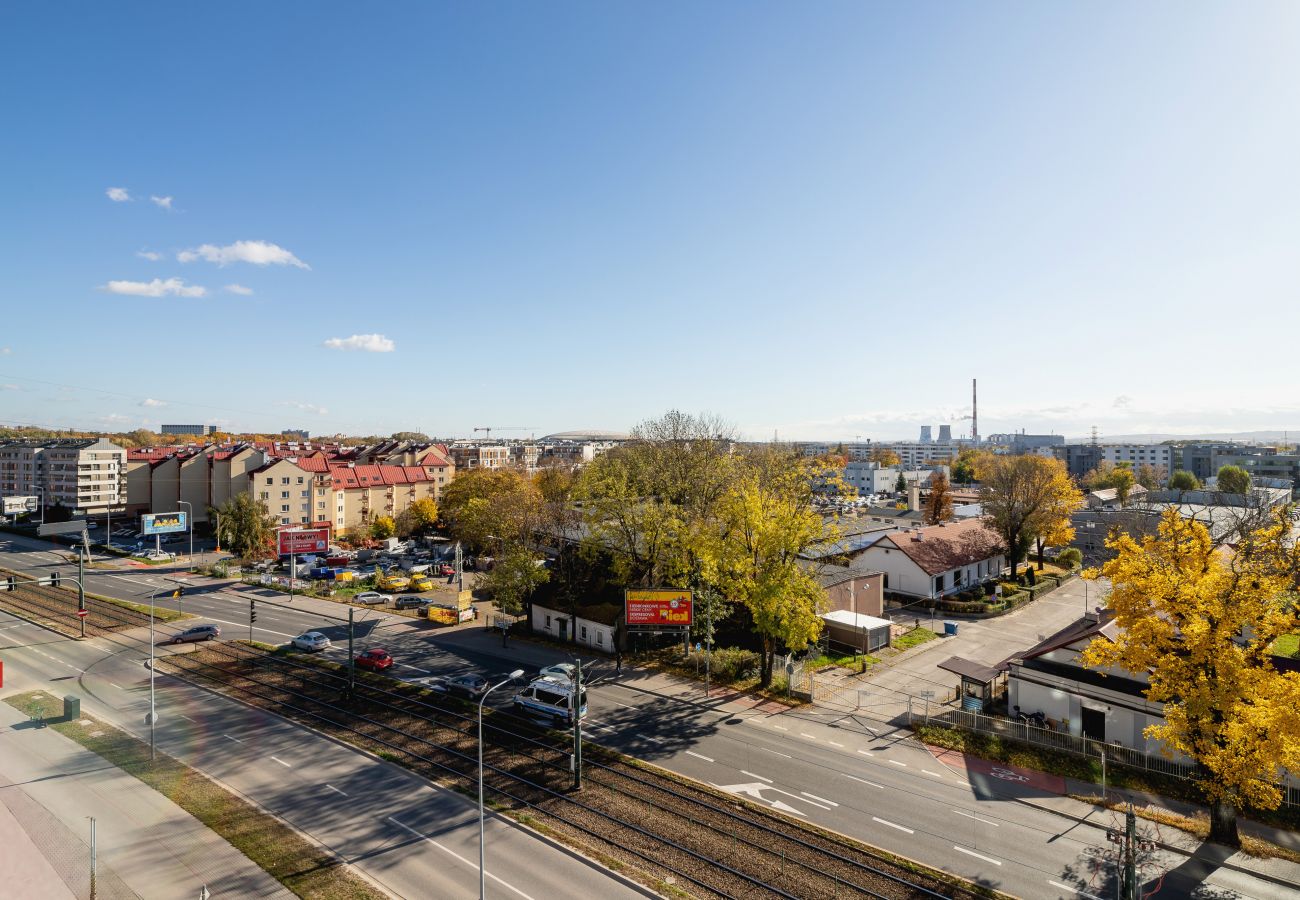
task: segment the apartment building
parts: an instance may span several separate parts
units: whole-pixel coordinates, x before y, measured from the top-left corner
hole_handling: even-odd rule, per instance
[[[1173,472],[1176,448],[1170,444],[1108,444],[1101,447],[1103,459],[1116,464],[1127,463],[1136,469],[1145,464],[1162,469],[1166,477]]]
[[[60,506],[68,508],[76,515],[95,514],[119,508],[124,501],[125,487],[126,449],[105,439],[16,440],[0,443],[0,495],[39,496],[45,507]]]
[[[332,463],[320,457],[276,459],[247,474],[248,489],[282,525],[326,523],[338,534],[367,526],[380,517],[397,517],[419,499],[437,499],[448,476],[437,465],[411,466],[346,463]]]
[[[504,444],[457,443],[450,446],[452,460],[457,470],[480,469],[496,469],[507,468],[512,465],[512,456],[510,447]]]
[[[217,426],[213,425],[178,424],[165,424],[160,426],[159,433],[165,435],[188,435],[205,436],[217,432]]]

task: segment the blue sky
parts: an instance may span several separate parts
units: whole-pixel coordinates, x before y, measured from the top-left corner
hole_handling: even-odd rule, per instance
[[[1295,334],[1300,142],[1300,6],[1288,3],[818,3],[328,3],[102,4],[10,4],[0,31],[2,215],[0,219],[0,421],[113,429],[210,420],[240,430],[468,433],[476,425],[621,429],[671,408],[722,413],[750,436],[834,439],[912,437],[923,422],[963,429],[972,376],[980,378],[981,431],[1116,432],[1300,428],[1290,343]]]

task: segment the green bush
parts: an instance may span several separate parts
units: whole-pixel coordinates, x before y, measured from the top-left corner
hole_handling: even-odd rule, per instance
[[[725,648],[715,648],[712,654],[711,671],[713,677],[727,681],[736,681],[744,677],[749,671],[758,669],[760,665],[760,655],[754,651],[731,647]]]
[[[1080,550],[1076,548],[1068,548],[1057,555],[1055,563],[1060,566],[1072,569],[1079,569],[1082,565],[1082,554]]]

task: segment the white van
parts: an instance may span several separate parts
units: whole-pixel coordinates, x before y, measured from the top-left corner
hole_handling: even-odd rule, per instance
[[[574,691],[573,684],[550,679],[538,679],[514,695],[513,702],[517,711],[526,713],[546,715],[557,721],[571,723],[572,719],[571,703]],[[585,717],[587,713],[587,692],[583,688],[579,704],[579,717]]]

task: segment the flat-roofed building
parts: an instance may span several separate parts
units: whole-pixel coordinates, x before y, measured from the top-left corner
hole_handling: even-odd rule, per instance
[[[125,499],[126,449],[105,439],[16,440],[0,443],[0,495],[37,496],[45,507],[62,506],[79,515],[103,513],[121,507]]]

